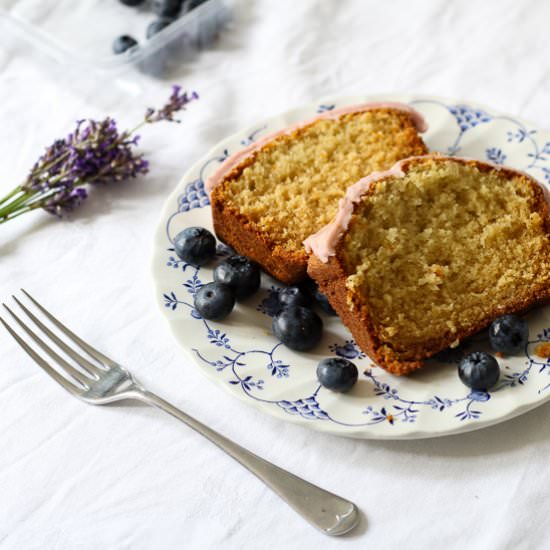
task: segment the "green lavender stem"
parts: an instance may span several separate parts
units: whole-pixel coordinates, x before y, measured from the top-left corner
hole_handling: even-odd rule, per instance
[[[21,191],[23,190],[19,187],[14,190],[14,191],[4,198],[0,204],[0,219],[7,217],[10,213],[18,209],[24,203],[28,200],[31,195],[27,192]],[[19,196],[15,197],[16,193],[21,193]]]
[[[10,193],[0,200],[0,206],[1,206],[11,199],[14,196],[18,193],[21,192],[21,188],[22,187],[18,186],[17,187],[10,192]]]
[[[2,224],[21,215],[33,210],[40,208],[40,204],[36,203],[35,205],[30,206],[26,206],[17,211],[10,213],[8,216],[4,217],[0,217],[0,224]]]
[[[17,203],[10,203],[7,207],[0,210],[0,224],[10,220],[22,214],[42,207],[53,193],[39,194],[41,193],[36,193],[32,194],[26,194],[17,201]]]

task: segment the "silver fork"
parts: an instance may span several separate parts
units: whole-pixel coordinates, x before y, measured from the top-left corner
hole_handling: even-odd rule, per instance
[[[51,358],[55,368],[38,353],[0,316],[0,321],[19,344],[41,368],[72,395],[89,404],[102,405],[122,400],[133,399],[161,409],[184,423],[219,447],[260,479],[312,525],[329,535],[341,535],[348,532],[357,525],[359,517],[358,510],[354,504],[334,494],[320,488],[268,462],[204,425],[160,397],[145,389],[128,371],[81,339],[58,320],[24,290],[21,290],[28,299],[66,338],[61,338],[45,324],[27,307],[16,296],[12,296],[16,303],[41,333],[42,338],[5,304],[3,305],[27,336]],[[52,342],[78,365],[78,369],[73,366],[50,346],[45,340]],[[75,344],[89,359],[73,348]]]

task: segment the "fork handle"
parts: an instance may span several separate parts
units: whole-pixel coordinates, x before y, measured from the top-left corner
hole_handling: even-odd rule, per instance
[[[328,535],[341,535],[351,530],[357,525],[359,518],[358,510],[353,503],[325,490],[320,488],[289,472],[270,463],[216,432],[153,393],[143,390],[135,397],[141,401],[164,411],[181,421],[205,437],[224,451],[255,475],[292,507],[295,511],[311,524]]]

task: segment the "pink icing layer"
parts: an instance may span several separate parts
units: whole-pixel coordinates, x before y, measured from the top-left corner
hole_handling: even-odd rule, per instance
[[[372,173],[349,187],[344,197],[339,202],[339,208],[333,221],[328,224],[316,233],[308,237],[303,243],[308,253],[312,253],[324,263],[328,261],[329,257],[335,255],[337,244],[347,229],[353,213],[354,204],[359,203],[362,197],[373,183],[388,177],[402,177],[406,174],[402,169],[403,163],[420,158],[430,158],[446,160],[455,160],[459,158],[440,155],[427,155],[420,157],[412,157],[398,161],[393,167],[386,171]],[[533,177],[522,171],[486,162],[489,165],[498,170],[505,169],[530,178],[535,181]],[[537,182],[542,189],[550,209],[550,192],[545,186]],[[463,158],[461,160],[473,160],[475,159]]]
[[[326,119],[335,120],[342,116],[347,114],[366,111],[376,109],[386,108],[393,109],[405,112],[409,114],[415,126],[419,132],[425,132],[428,127],[427,123],[420,113],[408,105],[396,102],[373,102],[358,105],[343,107],[322,113],[306,121],[293,125],[262,138],[245,148],[235,153],[226,159],[220,167],[206,180],[205,189],[208,194],[221,182],[223,178],[245,159],[271,141],[281,135],[290,134],[296,130],[305,127],[318,120]]]

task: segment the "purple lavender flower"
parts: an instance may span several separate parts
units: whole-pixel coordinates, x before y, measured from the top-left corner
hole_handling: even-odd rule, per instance
[[[138,144],[139,136],[131,138],[127,131],[119,134],[115,120],[108,117],[103,122],[78,120],[76,129],[63,140],[57,140],[40,158],[22,186],[23,191],[65,191],[86,183],[107,183],[126,180],[148,172],[148,164],[141,154],[135,154],[131,148]]]
[[[195,91],[189,95],[176,85],[173,89],[168,102],[160,110],[147,109],[144,119],[134,130],[119,132],[116,121],[109,117],[101,121],[87,120],[78,120],[74,131],[62,139],[55,140],[45,151],[35,164],[23,184],[17,187],[0,201],[0,224],[31,210],[42,208],[53,215],[62,216],[76,208],[89,195],[82,186],[123,182],[148,172],[150,166],[141,153],[135,153],[134,148],[138,145],[140,137],[134,133],[143,125],[160,121],[181,122],[174,119],[174,113],[184,109],[187,104],[199,97]]]
[[[177,111],[184,110],[187,104],[199,98],[198,94],[194,91],[189,95],[185,92],[181,93],[181,86],[175,84],[172,89],[172,93],[167,104],[159,110],[148,108],[145,115],[145,122],[152,123],[163,120],[180,123],[182,121],[172,118]]]
[[[88,194],[84,188],[79,187],[71,190],[72,191],[62,190],[52,196],[44,202],[43,209],[52,214],[61,217],[71,212],[75,208],[80,205],[83,200],[87,198]]]

